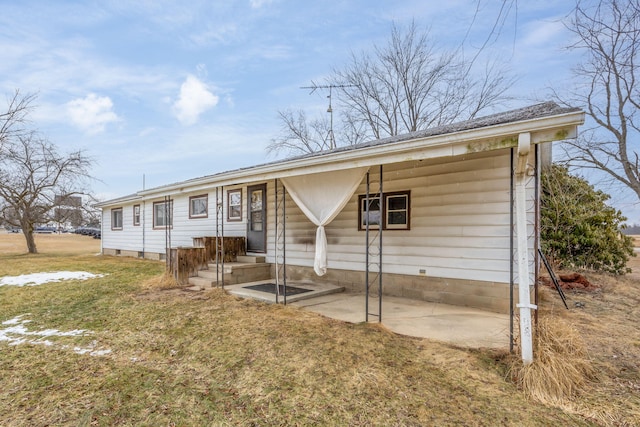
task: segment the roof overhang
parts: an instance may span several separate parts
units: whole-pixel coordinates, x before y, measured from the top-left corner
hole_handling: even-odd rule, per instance
[[[577,138],[577,127],[584,123],[584,113],[578,109],[557,114],[433,135],[410,137],[395,141],[366,145],[361,147],[316,154],[193,179],[138,192],[136,197],[127,200],[151,199],[169,195],[195,192],[223,186],[229,186],[267,181],[272,179],[353,168],[449,157],[497,150],[516,147],[520,133],[530,133],[531,144],[537,144],[573,138]],[[97,204],[97,207],[111,206],[123,202],[126,198],[120,198]]]

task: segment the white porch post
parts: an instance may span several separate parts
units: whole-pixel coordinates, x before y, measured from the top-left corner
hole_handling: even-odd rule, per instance
[[[531,141],[530,133],[520,133],[518,140],[518,154],[515,177],[516,181],[515,202],[516,222],[517,244],[519,304],[518,305],[520,317],[520,329],[522,358],[525,365],[530,364],[533,360],[532,323],[531,325],[531,310],[538,307],[530,303],[530,284],[527,229],[526,216],[526,191],[527,169],[527,160],[530,149]]]

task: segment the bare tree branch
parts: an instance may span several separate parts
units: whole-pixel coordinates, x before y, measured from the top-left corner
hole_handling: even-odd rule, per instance
[[[596,132],[586,132],[576,141],[569,142],[569,164],[573,166],[589,167],[603,171],[619,183],[633,190],[640,200],[640,175],[638,169],[638,154],[640,150],[640,131],[639,127],[640,93],[637,84],[639,69],[637,63],[640,50],[640,0],[603,0],[593,7],[579,0],[567,27],[576,37],[577,41],[569,48],[584,51],[586,59],[574,69],[574,77],[579,83],[579,89],[560,99],[565,102],[584,105],[587,115],[599,126]]]
[[[7,100],[7,108],[6,112],[0,114],[0,156],[2,153],[3,147],[7,140],[26,131],[24,127],[26,122],[26,118],[29,112],[32,108],[32,103],[36,97],[34,94],[22,96],[19,90],[15,90],[14,94]]]
[[[335,133],[339,145],[353,144],[369,140],[402,134],[472,118],[506,100],[505,92],[514,82],[494,63],[487,64],[482,72],[476,72],[473,61],[465,61],[460,49],[452,52],[439,49],[426,30],[420,30],[415,22],[403,29],[393,24],[387,44],[373,47],[370,52],[352,53],[350,61],[343,67],[335,69],[327,83],[335,88],[341,126]],[[284,151],[291,153],[319,151],[332,148],[321,135],[332,130],[324,120],[307,123],[303,111],[294,116],[291,112],[280,112],[280,118],[283,124],[282,135],[271,142],[267,149],[269,153]],[[511,6],[512,0],[504,0],[503,9]]]
[[[278,112],[282,125],[281,136],[273,139],[267,147],[268,154],[284,151],[291,155],[312,153],[334,148],[329,137],[330,128],[329,123],[325,120],[315,120],[308,123],[305,112],[301,110],[295,112],[288,110]]]

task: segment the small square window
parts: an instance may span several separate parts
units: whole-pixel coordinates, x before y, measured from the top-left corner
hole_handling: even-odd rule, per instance
[[[227,210],[227,217],[228,221],[242,221],[242,190],[233,190],[227,192],[228,197]]]
[[[122,208],[115,208],[111,210],[111,229],[114,230],[122,230],[123,226],[123,212]]]
[[[141,214],[140,205],[134,205],[133,208],[133,225],[135,226],[139,226],[140,224],[141,218]]]
[[[189,198],[189,218],[208,218],[208,195],[201,195],[199,196],[194,196]]]

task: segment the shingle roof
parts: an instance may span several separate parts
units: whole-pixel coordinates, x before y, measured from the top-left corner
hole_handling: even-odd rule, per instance
[[[546,102],[538,104],[474,119],[436,127],[409,133],[366,142],[355,145],[340,147],[335,149],[288,158],[287,160],[294,160],[300,158],[305,158],[325,155],[329,153],[348,151],[416,139],[459,132],[497,125],[527,120],[580,111],[580,108],[568,107],[561,107],[554,102]]]
[[[546,117],[579,112],[580,108],[568,107],[562,107],[554,102],[547,102],[469,120],[431,128],[410,133],[365,142],[359,144],[340,147],[330,150],[291,157],[248,167],[240,168],[194,178],[145,190],[144,192],[151,192],[155,190],[179,185],[188,186],[192,183],[213,180],[223,175],[237,174],[256,169],[309,159],[318,158],[332,154],[352,152],[365,149],[431,137],[457,133],[500,125],[509,124]],[[118,199],[125,199],[136,195],[131,195]]]

